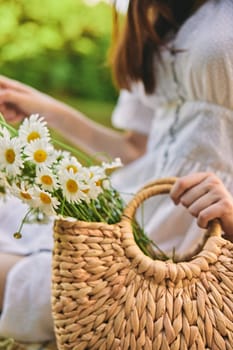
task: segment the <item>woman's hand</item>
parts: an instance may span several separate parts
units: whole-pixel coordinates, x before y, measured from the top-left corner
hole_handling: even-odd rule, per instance
[[[56,105],[57,101],[51,97],[35,89],[24,84],[9,78],[0,75],[0,111],[4,116],[8,122],[12,122],[13,123],[21,121],[24,117],[34,113],[38,113],[42,115],[45,115],[53,111],[54,106]]]
[[[187,208],[190,214],[197,218],[197,224],[202,228],[207,228],[208,222],[216,218],[220,219],[223,231],[228,239],[233,240],[233,197],[227,190],[222,182],[215,174],[206,172],[192,174],[179,178],[175,183],[170,193],[171,197],[175,204],[179,204],[180,203]]]

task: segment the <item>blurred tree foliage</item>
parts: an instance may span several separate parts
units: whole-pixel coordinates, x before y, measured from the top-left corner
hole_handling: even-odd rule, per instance
[[[111,37],[111,7],[102,1],[94,6],[89,6],[82,0],[0,0],[0,74],[4,74],[26,83],[46,92],[61,96],[72,96],[110,101],[115,100],[116,92],[112,84],[110,71],[106,63],[106,59]]]

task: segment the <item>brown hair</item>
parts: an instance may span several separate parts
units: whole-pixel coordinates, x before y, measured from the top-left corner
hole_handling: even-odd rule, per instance
[[[114,30],[118,37],[114,36],[113,43],[114,48],[111,55],[111,61],[113,77],[118,88],[124,88],[129,90],[132,82],[142,81],[147,93],[153,93],[156,84],[153,64],[154,54],[159,54],[159,47],[165,44],[166,37],[171,32],[176,32],[182,24],[192,13],[199,6],[207,0],[129,0],[129,5],[123,28],[121,35],[118,35],[119,20],[116,9],[114,13]]]

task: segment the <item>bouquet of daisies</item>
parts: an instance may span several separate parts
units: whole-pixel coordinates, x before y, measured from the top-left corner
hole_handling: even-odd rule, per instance
[[[20,238],[23,224],[28,221],[43,221],[50,217],[70,218],[90,222],[104,222],[110,224],[120,221],[124,206],[121,196],[111,185],[109,174],[115,169],[122,166],[120,159],[118,158],[111,162],[102,162],[101,164],[84,166],[75,155],[84,157],[83,153],[66,145],[51,137],[46,122],[37,113],[24,120],[18,129],[11,126],[0,115],[0,191],[5,195],[9,194],[15,196],[28,205],[28,210],[18,231],[14,234],[15,238]],[[152,249],[147,250],[151,242],[136,222],[133,229],[136,241],[145,254],[151,255]],[[56,144],[62,146],[64,150],[55,149]]]

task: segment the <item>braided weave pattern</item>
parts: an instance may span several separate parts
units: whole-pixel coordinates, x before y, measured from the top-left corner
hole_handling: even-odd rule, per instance
[[[129,225],[131,214],[138,205],[138,197],[126,211],[126,215],[119,224],[111,225],[100,223],[71,222],[60,220],[55,222],[54,231],[54,242],[52,289],[52,304],[58,350],[82,350],[86,349],[97,350],[200,350],[204,349],[215,350],[233,350],[233,245],[221,237],[217,225],[213,226],[206,243],[199,253],[189,261],[174,262],[153,260],[143,254],[133,240],[132,232]],[[147,197],[147,195],[140,194],[139,203]],[[164,193],[168,190],[161,189]]]

